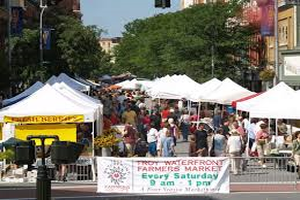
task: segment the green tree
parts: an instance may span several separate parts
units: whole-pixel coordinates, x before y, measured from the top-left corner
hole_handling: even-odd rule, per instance
[[[81,76],[88,78],[97,74],[101,73],[101,67],[107,65],[107,60],[103,59],[105,55],[101,48],[99,44],[99,39],[102,31],[95,26],[83,26],[81,21],[75,18],[69,17],[62,17],[62,23],[57,26],[58,38],[57,42],[57,46],[61,53],[61,58],[65,61],[67,65],[68,71]]]
[[[151,78],[154,76],[159,76],[176,73],[184,73],[199,81],[204,81],[211,77],[211,62],[212,54],[211,47],[214,46],[215,75],[220,78],[227,77],[227,76],[239,81],[238,75],[245,69],[250,66],[249,58],[247,53],[251,44],[251,38],[255,30],[253,27],[242,23],[241,9],[243,3],[239,1],[230,1],[230,3],[219,3],[198,5],[175,13],[162,14],[142,20],[136,20],[126,25],[121,44],[116,49],[116,66],[113,67],[114,72],[118,73],[124,71],[129,71],[140,76]]]
[[[51,49],[49,50],[43,49],[44,59],[43,67],[40,64],[39,53],[39,32],[36,26],[30,26],[23,30],[23,36],[13,38],[12,57],[12,71],[9,73],[13,81],[14,85],[20,85],[21,82],[25,87],[37,81],[45,81],[51,76],[64,72],[73,75],[77,75],[86,78],[94,78],[103,73],[109,73],[111,67],[110,56],[105,54],[102,50],[99,44],[99,40],[102,30],[94,26],[84,26],[81,20],[75,16],[71,16],[62,9],[55,9],[50,7],[46,12],[44,18],[44,27],[51,27]],[[36,29],[32,29],[32,27],[36,27]]]

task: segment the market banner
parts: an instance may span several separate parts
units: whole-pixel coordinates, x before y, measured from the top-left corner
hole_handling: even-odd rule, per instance
[[[47,28],[43,28],[43,36],[42,34],[43,38],[43,42],[44,48],[46,50],[50,50],[51,48],[51,29]]]
[[[4,122],[9,123],[20,123],[35,124],[54,123],[73,123],[84,122],[84,116],[82,115],[66,115],[62,116],[34,116],[22,117],[18,117],[4,116]]]
[[[22,35],[23,27],[23,12],[24,12],[22,7],[11,7],[11,35],[15,36],[19,36]]]
[[[125,158],[103,157],[97,157],[98,183],[98,193],[121,193],[166,194],[190,194],[213,193],[229,193],[229,159],[224,157],[194,157],[150,158]]]
[[[260,0],[260,4],[261,18],[261,35],[264,36],[274,36],[274,25],[275,21],[274,4],[274,0]]]

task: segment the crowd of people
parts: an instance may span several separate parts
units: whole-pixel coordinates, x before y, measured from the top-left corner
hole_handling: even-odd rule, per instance
[[[272,131],[269,124],[268,119],[249,119],[245,112],[238,115],[235,113],[229,113],[218,107],[210,111],[207,109],[203,109],[198,117],[197,110],[191,111],[184,106],[188,104],[183,100],[169,100],[151,101],[151,106],[147,105],[147,99],[145,94],[139,91],[129,92],[105,92],[98,94],[104,106],[104,129],[113,125],[124,124],[124,131],[123,133],[124,147],[119,155],[126,156],[176,157],[176,146],[178,142],[189,142],[189,156],[194,157],[204,157],[209,156],[220,157],[227,156],[231,157],[231,169],[234,174],[239,174],[244,167],[242,156],[255,156],[259,158],[259,163],[263,168],[266,167],[264,156],[270,156],[274,140],[274,126]],[[296,164],[300,165],[300,134],[297,132],[294,136],[294,143],[290,139],[290,144],[284,142],[280,145],[285,148],[290,146]],[[287,131],[287,127],[283,120],[278,120],[277,124],[278,132],[278,136],[282,136],[286,139],[290,137]],[[202,122],[199,124],[198,118]],[[211,129],[206,129],[211,125]]]

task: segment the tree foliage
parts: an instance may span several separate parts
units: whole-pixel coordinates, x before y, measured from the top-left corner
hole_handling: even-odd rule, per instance
[[[84,78],[94,78],[103,73],[107,73],[111,69],[110,56],[106,55],[99,44],[99,40],[102,30],[94,26],[84,26],[82,22],[78,17],[70,15],[71,14],[63,10],[49,7],[44,14],[44,28],[52,28],[51,35],[51,49],[49,50],[43,49],[44,59],[43,67],[40,63],[39,38],[38,24],[27,26],[23,31],[22,36],[13,38],[12,41],[12,70],[9,72],[14,85],[20,85],[21,82],[25,87],[37,81],[44,81],[53,75],[57,75],[62,72],[83,77]]]
[[[237,75],[250,66],[248,54],[249,48],[252,44],[251,39],[255,30],[253,27],[241,23],[241,12],[242,2],[229,1],[231,3],[224,3],[204,4],[191,7],[175,13],[162,14],[142,20],[136,20],[126,25],[121,44],[116,49],[116,66],[112,69],[117,73],[125,71],[129,71],[143,77],[153,78],[153,76],[162,76],[167,74],[180,73],[184,73],[199,81],[204,81],[211,77],[211,65],[212,53],[211,48],[213,45],[214,49],[213,57],[215,64],[215,75],[220,78],[227,77],[238,79]]]

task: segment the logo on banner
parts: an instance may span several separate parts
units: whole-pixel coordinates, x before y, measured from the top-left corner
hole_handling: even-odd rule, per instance
[[[110,162],[112,163],[106,167],[104,171],[107,175],[107,178],[110,179],[110,182],[115,185],[119,185],[125,182],[128,177],[128,176],[130,172],[128,166],[123,164],[122,161],[117,161],[115,160]]]
[[[49,50],[51,49],[51,29],[43,29],[43,41],[44,49]]]
[[[22,34],[23,24],[23,8],[21,7],[11,7],[11,17],[12,15],[11,22],[11,34],[17,36]]]
[[[274,0],[265,0],[263,1],[259,1],[259,5],[261,14],[261,35],[264,36],[273,36],[274,34]]]

